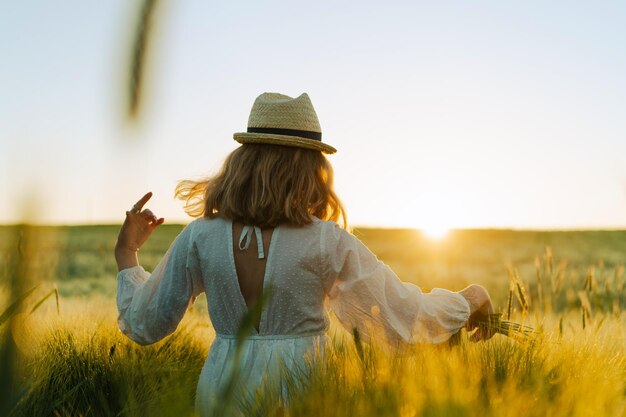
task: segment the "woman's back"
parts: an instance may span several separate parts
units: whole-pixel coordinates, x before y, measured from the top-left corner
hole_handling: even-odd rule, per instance
[[[250,308],[263,296],[263,285],[268,253],[269,253],[269,246],[274,228],[252,228],[239,222],[233,222],[232,226],[233,230],[233,236],[240,236],[240,243],[233,239],[233,246],[234,262],[240,290],[247,306]],[[257,250],[246,250],[250,245]],[[254,324],[258,331],[258,321]]]
[[[281,393],[281,367],[292,370],[306,368],[306,358],[312,355],[314,349],[323,346],[328,319],[323,307],[325,295],[324,274],[321,258],[321,233],[324,223],[316,218],[312,224],[302,227],[291,227],[284,225],[262,231],[256,228],[235,223],[222,218],[196,220],[188,226],[192,256],[197,259],[191,261],[206,291],[210,317],[216,332],[216,336],[199,381],[197,399],[197,410],[211,410],[219,401],[219,390],[227,385],[233,376],[235,351],[240,350],[235,377],[247,394],[238,396],[242,399],[251,396],[260,388]],[[260,320],[242,341],[235,338],[242,325],[242,319],[250,307],[263,299]]]
[[[297,335],[319,333],[326,329],[328,322],[323,306],[325,294],[324,272],[321,257],[321,234],[324,223],[316,218],[312,224],[302,227],[292,227],[281,225],[264,233],[262,252],[258,248],[257,234],[251,233],[253,241],[247,242],[243,226],[235,224],[226,219],[198,219],[189,226],[198,268],[206,292],[211,320],[218,335],[235,335],[251,303],[257,300],[262,293],[267,294],[257,329],[253,329],[253,333],[266,336],[273,335]],[[251,244],[247,249],[241,249],[246,242]],[[243,291],[242,282],[248,291]]]

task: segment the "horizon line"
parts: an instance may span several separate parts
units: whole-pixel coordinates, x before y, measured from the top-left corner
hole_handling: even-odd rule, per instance
[[[617,225],[613,226],[586,226],[538,227],[530,226],[526,227],[510,226],[489,226],[467,227],[453,227],[446,229],[448,232],[461,231],[524,231],[547,232],[582,232],[605,231],[626,231],[626,225]],[[94,227],[103,226],[108,227],[117,226],[121,227],[122,222],[116,223],[86,223],[79,222],[75,223],[53,223],[55,222],[47,223],[27,222],[0,223],[0,228],[9,227],[29,226],[40,227]],[[357,224],[353,225],[349,225],[349,229],[367,229],[390,230],[411,230],[424,232],[429,228],[422,228],[410,226],[396,226],[365,224]],[[168,226],[185,226],[189,223],[179,222],[164,223]]]

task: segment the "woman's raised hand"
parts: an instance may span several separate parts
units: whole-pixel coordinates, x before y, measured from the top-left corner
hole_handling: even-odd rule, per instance
[[[164,222],[164,218],[157,218],[150,209],[144,209],[143,207],[152,196],[152,192],[148,192],[133,206],[131,210],[126,212],[126,218],[120,230],[118,237],[117,246],[134,251],[138,250],[148,238],[156,228]]]
[[[116,258],[119,270],[137,265],[137,261],[135,252],[139,249],[152,233],[154,229],[164,223],[164,218],[157,218],[151,210],[142,208],[152,196],[151,191],[142,197],[132,208],[131,210],[126,212],[126,218],[120,230],[115,249]]]
[[[474,342],[491,338],[495,333],[479,323],[488,323],[490,315],[494,313],[494,308],[489,294],[485,288],[479,285],[473,284],[458,292],[468,301],[470,308],[470,316],[466,326],[467,331],[477,330],[471,335],[470,340]]]

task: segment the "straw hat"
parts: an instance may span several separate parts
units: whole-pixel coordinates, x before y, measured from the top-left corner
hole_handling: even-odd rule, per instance
[[[252,107],[249,118],[247,132],[234,133],[234,139],[241,144],[251,143],[260,143],[298,147],[316,150],[329,154],[336,153],[335,148],[321,141],[322,137],[321,128],[315,111],[308,95],[304,93],[296,98],[277,93],[264,93],[257,97]]]

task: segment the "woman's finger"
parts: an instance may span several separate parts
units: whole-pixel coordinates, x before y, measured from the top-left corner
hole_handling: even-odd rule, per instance
[[[470,340],[472,342],[478,342],[484,340],[485,340],[485,335],[483,330],[480,327],[471,335]]]
[[[159,218],[152,222],[150,226],[154,229],[164,223],[165,218]]]
[[[148,222],[151,226],[155,227],[163,223],[164,219],[163,218],[159,219],[154,215],[152,211],[148,209],[146,209],[142,211],[141,215],[144,219],[148,221]],[[161,220],[160,222],[159,224],[159,220]]]
[[[481,331],[478,329],[474,331],[475,332],[471,334],[469,340],[472,342],[476,342],[480,341],[479,331]]]
[[[491,329],[490,329],[486,335],[484,339],[485,340],[491,339],[496,333],[495,330]]]
[[[152,196],[152,192],[147,192],[142,198],[137,201],[133,207],[133,210],[137,213],[142,211],[144,205],[149,201]]]
[[[152,221],[156,221],[157,219],[153,212],[149,209],[144,209],[141,213],[140,212],[141,216]]]

